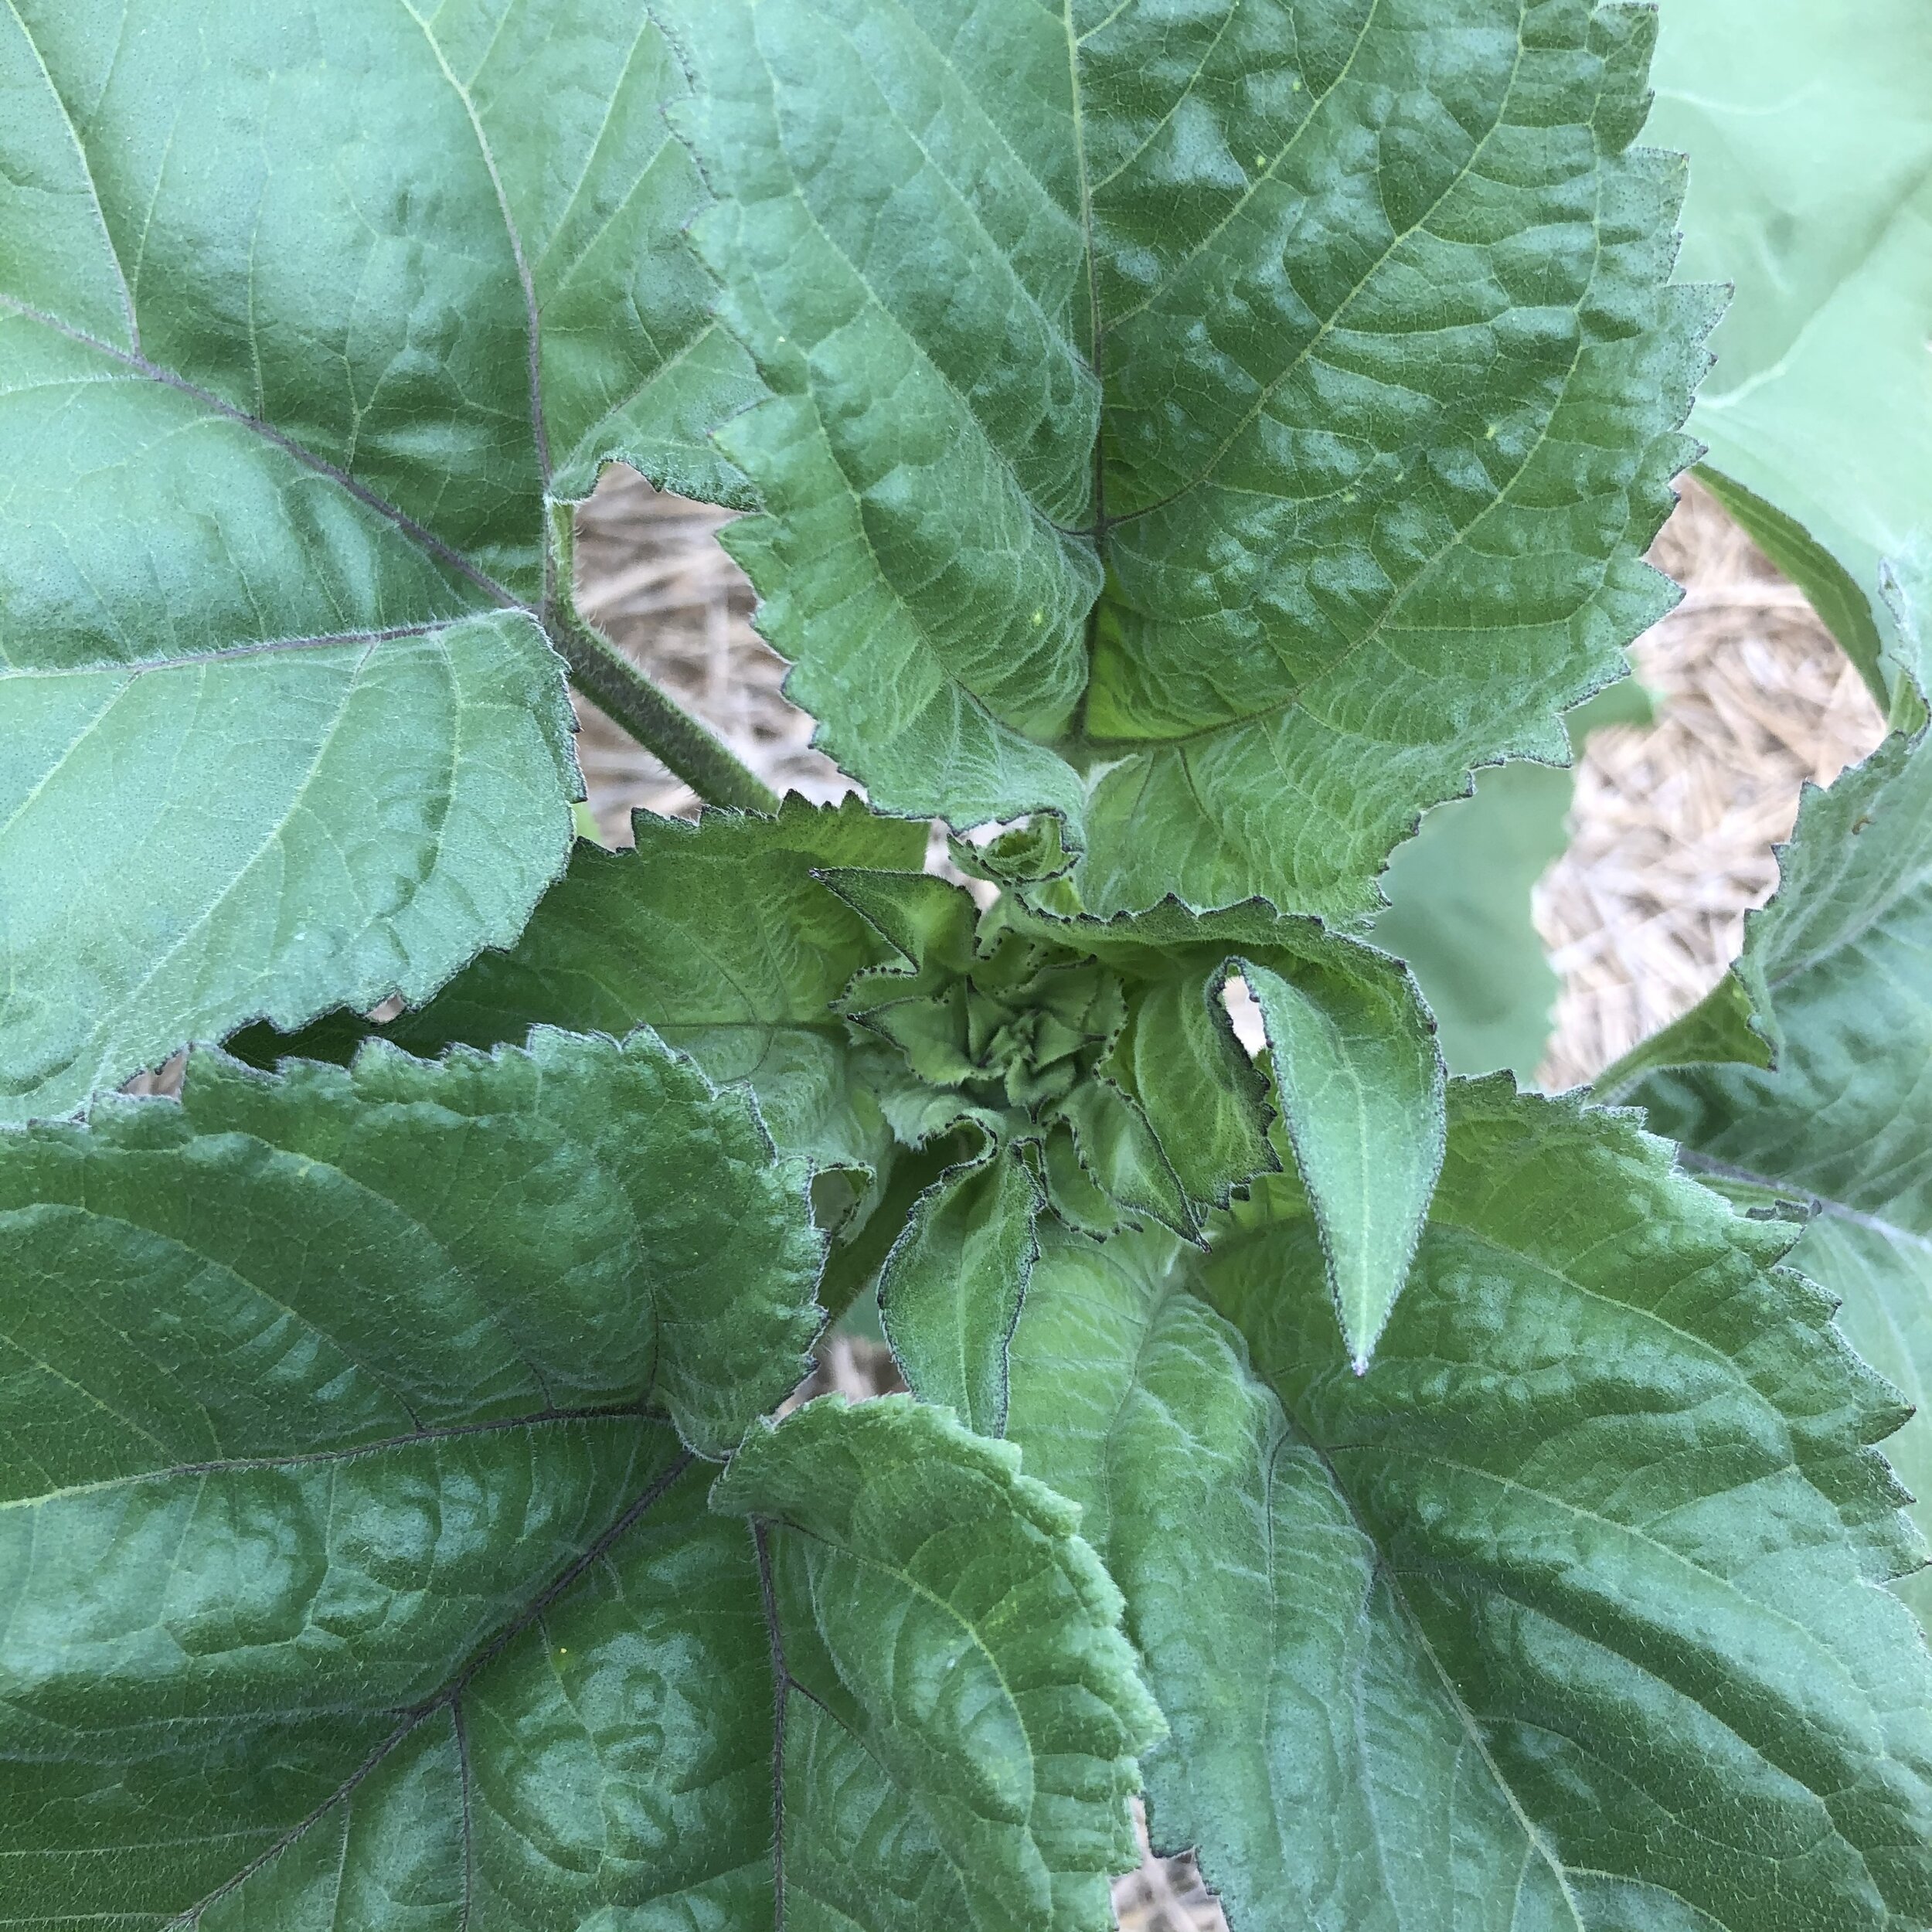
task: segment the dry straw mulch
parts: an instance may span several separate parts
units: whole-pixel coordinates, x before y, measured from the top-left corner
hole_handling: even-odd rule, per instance
[[[1692,483],[1652,554],[1688,591],[1683,604],[1634,648],[1637,672],[1658,700],[1655,723],[1594,733],[1578,770],[1571,847],[1537,889],[1535,917],[1563,986],[1543,1082],[1553,1089],[1587,1080],[1637,1041],[1696,1003],[1740,947],[1744,913],[1767,896],[1777,879],[1771,847],[1789,834],[1804,781],[1824,784],[1879,743],[1883,725],[1856,674],[1808,608],[1702,490]],[[580,518],[580,580],[585,611],[774,787],[828,800],[854,787],[810,743],[812,726],[781,696],[783,666],[752,631],[750,587],[713,539],[726,514],[657,495],[628,471],[611,471]],[[690,814],[697,801],[651,757],[585,706],[580,752],[598,825],[607,842],[628,843],[631,809]],[[1189,1860],[1148,1856],[1115,1892],[1125,1932],[1208,1932],[1225,1923]],[[891,1362],[874,1345],[838,1338],[813,1384],[860,1396],[890,1385]]]
[[[1741,947],[1744,913],[1770,896],[1777,876],[1771,848],[1789,835],[1804,781],[1824,786],[1881,742],[1884,723],[1858,674],[1797,590],[1780,576],[1705,492],[1692,482],[1652,553],[1653,560],[1686,589],[1682,604],[1634,647],[1636,672],[1658,699],[1655,723],[1594,733],[1578,767],[1571,846],[1538,887],[1534,916],[1563,988],[1542,1081],[1553,1089],[1585,1080],[1703,996]]]

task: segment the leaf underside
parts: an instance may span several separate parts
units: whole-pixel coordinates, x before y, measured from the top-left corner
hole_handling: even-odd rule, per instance
[[[1128,1626],[1173,1731],[1146,1766],[1156,1844],[1194,1845],[1235,1929],[1423,1925],[1454,1932],[1917,1927],[1932,1910],[1932,1666],[1904,1610],[1876,1586],[1920,1559],[1875,1442],[1898,1424],[1897,1402],[1837,1338],[1824,1299],[1778,1262],[1790,1231],[1742,1219],[1670,1169],[1670,1151],[1621,1116],[1515,1096],[1502,1080],[1451,1084],[1449,1155],[1411,1279],[1362,1379],[1335,1337],[1313,1225],[1285,1182],[1265,1182],[1204,1262],[1151,1237],[1043,1255],[1014,1345],[1010,1431],[1033,1471],[1085,1506],[1084,1527],[1128,1598]]]
[[[1915,0],[1874,0],[1849,11],[1825,0],[1705,0],[1663,10],[1649,134],[1696,158],[1682,216],[1686,271],[1733,283],[1737,293],[1714,340],[1718,366],[1699,397],[1690,427],[1708,448],[1719,496],[1811,598],[1885,706],[1901,667],[1923,679],[1923,662],[1893,630],[1883,597],[1883,563],[1925,532],[1927,451],[1932,447],[1932,386],[1925,381],[1926,317],[1932,311],[1932,19]]]
[[[1284,906],[1349,918],[1373,908],[1373,879],[1423,806],[1466,790],[1470,768],[1507,753],[1563,757],[1558,713],[1624,669],[1620,648],[1667,607],[1668,587],[1638,560],[1692,447],[1676,434],[1701,369],[1713,295],[1668,285],[1680,164],[1629,145],[1644,114],[1651,15],[1580,0],[1310,0],[904,5],[904,0],[661,0],[696,91],[672,111],[718,199],[692,235],[771,396],[719,434],[770,514],[735,525],[727,542],[764,596],[760,627],[795,666],[788,689],[882,807],[964,823],[1054,811],[1085,850],[1076,879],[1094,909],[1148,906],[1171,889],[1197,906],[1264,894]]]
[[[587,495],[600,461],[619,455],[673,487],[742,501],[745,485],[706,442],[711,424],[755,392],[743,353],[714,326],[679,233],[702,192],[661,111],[681,80],[641,1],[544,0],[512,11],[349,0],[322,13],[223,0],[22,0],[0,22],[0,686],[9,753],[0,783],[0,1119],[63,1114],[188,1042],[214,1039],[257,1015],[297,1026],[329,1006],[425,997],[482,946],[508,943],[566,855],[577,780],[562,666],[546,640],[545,500]]]
[[[33,1287],[0,1309],[9,1427],[0,1454],[0,1923],[470,1932],[604,1922],[637,1926],[1103,1932],[1111,1872],[1131,1864],[1135,1756],[1159,1728],[1117,1628],[1120,1604],[1059,1498],[1018,1475],[1016,1454],[910,1403],[819,1403],[752,1436],[714,1501],[690,1448],[729,1440],[797,1373],[817,1253],[797,1172],[774,1162],[749,1107],[644,1037],[622,1046],[539,1035],[530,1051],[426,1066],[379,1047],[346,1073],[312,1066],[271,1081],[224,1062],[191,1067],[185,1104],[111,1103],[89,1129],[50,1128],[0,1142],[0,1213],[11,1262]]]

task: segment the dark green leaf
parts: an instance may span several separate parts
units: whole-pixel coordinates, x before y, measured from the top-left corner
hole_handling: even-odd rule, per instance
[[[237,1036],[230,1050],[264,1066],[288,1054],[345,1059],[361,1038],[379,1033],[417,1054],[435,1054],[455,1042],[483,1046],[522,1041],[532,1024],[554,1025],[621,1037],[644,1026],[697,1060],[715,1082],[748,1083],[779,1147],[823,1168],[874,1169],[886,1158],[884,1123],[850,1066],[845,1029],[831,1005],[856,971],[892,956],[872,927],[815,880],[818,868],[917,866],[924,852],[923,828],[871,815],[858,800],[819,808],[794,795],[773,818],[709,811],[697,825],[638,814],[635,852],[611,852],[580,842],[566,877],[546,896],[520,939],[507,952],[485,954],[424,1008],[379,1027],[338,1016],[291,1039],[262,1027]]]
[[[1171,889],[1197,906],[1264,893],[1284,906],[1350,917],[1373,906],[1373,877],[1423,806],[1464,790],[1471,767],[1504,755],[1562,757],[1557,713],[1621,671],[1622,646],[1666,607],[1667,587],[1638,560],[1692,446],[1676,434],[1701,367],[1713,297],[1667,285],[1680,167],[1630,144],[1644,114],[1651,19],[1642,9],[1557,0],[1526,12],[1510,0],[1079,0],[906,4],[904,0],[660,0],[697,90],[674,111],[720,199],[692,233],[773,397],[727,427],[720,447],[756,481],[770,515],[735,526],[728,543],[765,597],[761,626],[795,665],[790,689],[882,807],[968,823],[1051,811],[1066,821],[1089,906],[1147,906]]]
[[[903,1233],[885,1264],[877,1294],[882,1328],[910,1387],[925,1401],[951,1406],[977,1434],[995,1437],[1003,1432],[1008,1398],[1007,1349],[1038,1250],[1034,1222],[1043,1202],[1026,1167],[1019,1161],[998,1155],[947,1172],[918,1199]]]
[[[621,455],[680,488],[743,498],[744,483],[706,443],[710,427],[756,391],[743,352],[709,321],[705,284],[678,236],[702,192],[661,111],[682,81],[640,1],[541,0],[511,11],[348,0],[324,12],[203,0],[22,0],[0,22],[0,669],[11,753],[0,788],[0,1118],[62,1114],[189,1041],[216,1038],[259,1014],[293,1027],[331,1005],[425,997],[485,944],[509,943],[567,852],[575,774],[562,666],[546,640],[547,499],[587,494],[601,459]]]
[[[270,1079],[216,1056],[197,1060],[180,1105],[102,1103],[90,1125],[0,1138],[0,1201],[14,1219],[8,1247],[18,1320],[59,1325],[64,1303],[84,1285],[97,1321],[135,1329],[114,1350],[114,1369],[165,1383],[142,1349],[211,1346],[175,1332],[180,1321],[220,1309],[233,1349],[254,1352],[239,1383],[272,1419],[280,1393],[345,1385],[338,1414],[384,1417],[394,1430],[447,1426],[478,1414],[651,1401],[667,1409],[693,1447],[719,1455],[798,1380],[815,1323],[811,1303],[819,1253],[804,1216],[803,1168],[777,1162],[752,1111],[643,1032],[622,1045],[539,1030],[528,1048],[427,1064],[377,1044],[346,1070],[299,1063]],[[12,1426],[63,1432],[87,1420],[95,1404],[59,1378]],[[153,1425],[131,1420],[121,1428],[137,1454]],[[80,1453],[98,1456],[104,1440],[83,1428]],[[210,1457],[242,1452],[211,1437],[199,1446]]]
[[[1135,1756],[1164,1730],[1118,1629],[1121,1598],[1076,1531],[1079,1512],[1019,1471],[1016,1451],[971,1436],[940,1412],[900,1397],[845,1408],[832,1400],[811,1405],[769,1435],[754,1431],[714,1491],[713,1507],[789,1527],[761,1541],[781,1677],[784,1828],[782,1927],[908,1932],[961,1926],[978,1932],[1102,1932],[1113,1923],[1107,1879],[1137,1856],[1126,1801],[1140,1786]]]
[[[753,1439],[723,1496],[757,1530],[706,1510],[706,1480],[658,1406],[707,1446],[795,1376],[816,1250],[796,1172],[773,1161],[749,1106],[643,1036],[623,1047],[539,1033],[530,1049],[426,1066],[379,1046],[347,1072],[311,1066],[274,1081],[219,1061],[192,1067],[185,1104],[110,1102],[91,1126],[0,1138],[0,1216],[11,1290],[0,1302],[0,1923],[471,1932],[549,1926],[816,1927],[841,1886],[862,1932],[1101,1932],[1109,1872],[1131,1863],[1134,1754],[1158,1726],[1116,1627],[1120,1605],[1060,1498],[1016,1474],[1017,1455],[911,1403],[818,1404]]]
[[[1896,1402],[1832,1332],[1827,1303],[1778,1261],[1791,1231],[1744,1219],[1671,1170],[1669,1151],[1623,1116],[1514,1095],[1502,1080],[1451,1085],[1448,1155],[1415,1267],[1365,1378],[1335,1335],[1316,1230],[1291,1182],[1263,1182],[1204,1261],[1159,1236],[1047,1247],[1013,1345],[1010,1432],[1037,1473],[1087,1507],[1083,1524],[1128,1597],[1128,1623],[1174,1734],[1147,1764],[1156,1842],[1196,1845],[1235,1930],[1412,1925],[1464,1932],[1917,1927],[1932,1913],[1932,1668],[1909,1618],[1877,1584],[1921,1559],[1883,1463],[1869,1447],[1899,1422]]]
[[[1894,738],[1825,791],[1808,793],[1792,843],[1781,852],[1781,889],[1770,906],[1747,919],[1743,954],[1703,1005],[1632,1054],[1605,1079],[1647,1107],[1654,1128],[1682,1141],[1686,1167],[1757,1207],[1795,1202],[1812,1218],[1794,1261],[1844,1299],[1838,1320],[1856,1348],[1903,1389],[1920,1410],[1891,1451],[1903,1481],[1920,1498],[1920,1522],[1932,1527],[1932,1101],[1924,1076],[1932,1049],[1932,743]],[[1922,1578],[1905,1586],[1915,1608],[1932,1620],[1932,1590]]]

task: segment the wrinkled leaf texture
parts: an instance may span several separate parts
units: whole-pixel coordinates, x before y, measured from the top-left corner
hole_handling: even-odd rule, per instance
[[[581,1925],[1102,1932],[1111,1871],[1131,1864],[1135,1754],[1160,1729],[1117,1626],[1120,1604],[1061,1500],[1017,1473],[1017,1454],[910,1403],[819,1403],[753,1433],[706,1505],[713,1454],[798,1375],[818,1256],[797,1166],[775,1161],[750,1107],[643,1035],[623,1046],[556,1036],[431,1067],[378,1046],[345,1072],[311,1065],[271,1080],[219,1059],[191,1066],[184,1104],[104,1103],[91,1124],[0,1138],[0,1223],[17,1291],[0,1308],[7,1418],[0,1463],[0,1924],[457,1932]]]
[[[1651,15],[1585,0],[653,0],[695,83],[673,111],[718,199],[692,232],[720,285],[720,311],[773,393],[718,437],[768,510],[726,537],[764,597],[761,628],[795,666],[787,689],[881,807],[968,824],[1050,811],[1084,849],[1077,882],[1094,910],[1148,906],[1171,889],[1197,907],[1264,895],[1284,907],[1347,919],[1375,906],[1374,878],[1423,806],[1467,790],[1471,767],[1509,754],[1563,758],[1560,713],[1625,669],[1621,648],[1668,606],[1668,587],[1638,560],[1666,509],[1715,295],[1668,284],[1681,165],[1630,145],[1645,116]]]
[[[331,1005],[425,996],[485,944],[510,940],[567,855],[577,777],[562,665],[545,639],[546,499],[583,496],[610,456],[683,491],[743,501],[745,485],[705,440],[713,423],[756,392],[743,352],[709,320],[702,277],[678,236],[701,190],[661,111],[681,80],[640,0],[536,0],[520,5],[346,0],[321,9],[227,0],[23,0],[0,15],[0,692],[6,754],[0,777],[0,1118],[60,1115],[189,1042],[214,1039],[258,1014],[296,1026]]]
[[[382,1026],[342,1015],[292,1037],[257,1027],[231,1043],[239,1056],[266,1068],[287,1054],[344,1059],[375,1033],[417,1053],[518,1042],[532,1024],[593,1027],[617,1036],[645,1026],[696,1058],[713,1079],[749,1085],[781,1148],[851,1174],[872,1208],[902,1144],[938,1145],[964,1123],[991,1151],[988,1110],[958,1087],[921,1078],[889,1039],[893,1006],[954,991],[1002,934],[1051,947],[1069,963],[1097,959],[1121,989],[1117,1030],[1049,1141],[1046,1175],[1057,1210],[1094,1234],[1153,1219],[1188,1237],[1251,1175],[1275,1167],[1265,1086],[1233,1032],[1221,988],[1235,971],[1255,985],[1281,1070],[1276,1090],[1328,1244],[1336,1307],[1355,1355],[1366,1362],[1403,1278],[1440,1158],[1443,1070],[1431,1027],[1407,974],[1384,954],[1259,903],[1199,915],[1172,903],[1111,920],[1057,915],[1006,900],[986,924],[963,889],[916,871],[923,835],[852,801],[821,808],[791,798],[774,818],[707,811],[696,827],[638,815],[635,854],[611,854],[586,842],[512,948],[481,957],[425,1007]],[[903,1361],[913,1386],[988,1423],[1004,1408],[1004,1349],[1031,1258],[1036,1189],[964,1159],[935,1177],[887,1271],[886,1298],[901,1296]]]
[[[1151,1236],[1045,1256],[1015,1338],[1010,1429],[1033,1471],[1085,1506],[1084,1526],[1128,1598],[1128,1625],[1172,1730],[1146,1763],[1156,1845],[1195,1845],[1234,1930],[1430,1927],[1432,1932],[1838,1932],[1923,1926],[1932,1911],[1932,1668],[1910,1615],[1880,1585],[1923,1558],[1875,1444],[1899,1424],[1899,1403],[1833,1331],[1825,1298],[1780,1262],[1793,1230],[1743,1218],[1672,1169],[1672,1151],[1623,1114],[1517,1095],[1503,1078],[1451,1083],[1449,1154],[1415,1267],[1366,1377],[1358,1379],[1332,1328],[1313,1226],[1289,1181],[1264,1182],[1204,1260]]]
[[[1918,1411],[1890,1449],[1902,1479],[1918,1497],[1920,1524],[1932,1529],[1932,749],[1897,736],[1825,791],[1808,791],[1792,842],[1780,852],[1781,889],[1768,906],[1748,917],[1743,955],[1704,1005],[1641,1048],[1605,1081],[1646,1107],[1654,1128],[1679,1140],[1688,1169],[1753,1208],[1809,1217],[1793,1261],[1843,1301],[1838,1320],[1859,1352],[1899,1386]],[[1932,1589],[1919,1577],[1902,1587],[1923,1618],[1932,1622]]]

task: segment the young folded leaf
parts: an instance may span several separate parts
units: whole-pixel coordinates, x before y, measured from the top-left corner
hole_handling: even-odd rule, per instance
[[[779,1148],[824,1172],[849,1172],[864,1184],[890,1159],[891,1135],[852,1063],[847,1028],[832,1005],[855,974],[893,956],[873,927],[816,881],[824,867],[917,868],[924,855],[923,828],[871,815],[857,799],[821,808],[791,795],[774,818],[709,811],[697,825],[638,813],[635,852],[611,852],[585,841],[514,946],[484,954],[426,1006],[380,1026],[342,1014],[291,1036],[264,1026],[236,1036],[228,1050],[265,1068],[287,1056],[345,1060],[362,1039],[380,1035],[414,1053],[431,1056],[456,1042],[481,1047],[521,1042],[534,1024],[624,1036],[643,1026],[696,1060],[716,1083],[746,1083]]]
[[[1932,1053],[1932,740],[1894,738],[1824,792],[1808,791],[1792,842],[1780,852],[1781,889],[1770,905],[1747,918],[1743,954],[1704,1005],[1634,1053],[1624,1064],[1641,1079],[1612,1070],[1606,1081],[1647,1108],[1652,1127],[1679,1140],[1689,1171],[1760,1213],[1794,1202],[1811,1218],[1793,1262],[1843,1299],[1838,1320],[1856,1349],[1903,1389],[1918,1411],[1889,1450],[1903,1481],[1918,1496],[1920,1525],[1932,1528],[1932,1097],[1925,1077]],[[1903,1587],[1921,1617],[1932,1622],[1932,1583],[1918,1577]]]
[[[675,488],[743,501],[745,483],[706,441],[711,426],[757,392],[744,352],[709,321],[704,280],[678,235],[702,193],[661,111],[682,81],[641,1],[536,0],[493,25],[478,12],[345,0],[325,11],[154,0],[128,17],[59,0],[23,0],[0,19],[0,704],[9,722],[0,796],[0,1118],[61,1114],[174,1051],[263,1014],[293,1027],[332,1005],[424,997],[485,945],[507,944],[566,859],[577,781],[562,665],[546,638],[567,587],[548,580],[546,501],[587,495],[601,460],[621,455]]]
[[[1134,1754],[1158,1730],[1117,1625],[1120,1605],[1059,1498],[1016,1474],[1017,1455],[911,1404],[817,1405],[754,1440],[727,1492],[757,1532],[706,1510],[710,1475],[678,1436],[714,1451],[797,1376],[817,1250],[797,1172],[774,1161],[749,1107],[646,1039],[616,1046],[539,1034],[530,1050],[426,1066],[379,1046],[346,1073],[311,1066],[274,1081],[218,1060],[191,1066],[184,1104],[110,1102],[92,1124],[0,1138],[0,1220],[11,1290],[0,1301],[9,1393],[0,1440],[0,1923],[335,1926],[350,1932],[457,1932],[538,1923],[800,1927],[822,1923],[820,1886],[850,1886],[857,1833],[866,1897],[847,1917],[868,1932],[923,1932],[932,1924],[1103,1932],[1108,1873],[1131,1864]]]
[[[1465,1932],[1689,1927],[1903,1932],[1932,1915],[1932,1666],[1910,1618],[1879,1584],[1923,1558],[1874,1444],[1899,1422],[1896,1400],[1844,1348],[1815,1290],[1777,1264],[1791,1230],[1746,1219],[1671,1171],[1669,1151],[1624,1116],[1515,1095],[1503,1080],[1451,1084],[1448,1155],[1413,1275],[1364,1379],[1335,1340],[1313,1224],[1286,1179],[1262,1182],[1202,1260],[1155,1234],[1094,1247],[1050,1243],[1015,1338],[1009,1431],[1036,1472],[1087,1506],[1083,1525],[1128,1597],[1128,1624],[1173,1733],[1147,1760],[1151,1828],[1158,1845],[1195,1845],[1235,1932],[1410,1924]]]
[[[1620,648],[1668,607],[1668,587],[1638,560],[1695,447],[1680,437],[1716,298],[1668,284],[1680,165],[1630,145],[1645,115],[1650,12],[1584,0],[653,0],[695,83],[672,112],[718,200],[692,234],[772,396],[719,435],[768,510],[726,539],[765,599],[760,627],[795,666],[788,689],[882,807],[968,824],[1052,811],[1066,820],[1084,902],[1097,910],[1247,898],[1345,918],[1374,906],[1374,876],[1424,805],[1467,790],[1471,767],[1506,754],[1563,756],[1558,713],[1623,671]]]
[[[1416,1002],[1363,998],[1359,986],[1346,989],[1355,997],[1315,998],[1277,973],[1243,961],[1242,974],[1260,1009],[1270,1043],[1274,1089],[1298,1173],[1314,1205],[1337,1312],[1356,1372],[1363,1372],[1405,1281],[1441,1165],[1444,1142],[1444,1072],[1437,1055],[1417,1052]]]
[[[1007,1349],[1039,1250],[1035,1219],[1045,1204],[1042,1192],[1025,1165],[995,1154],[948,1171],[917,1199],[907,1225],[883,1264],[879,1291],[879,1318],[883,1332],[910,1386],[927,1401],[952,1407],[973,1431],[996,1437],[1004,1432],[1008,1396]]]
[[[870,1181],[862,1208],[875,1209],[899,1145],[941,1155],[913,1229],[880,1262],[913,1387],[961,1408],[990,1432],[1003,1407],[1005,1344],[1033,1247],[1028,1223],[1038,1205],[1097,1237],[1152,1220],[1192,1240],[1203,1216],[1254,1175],[1276,1168],[1264,1080],[1233,1035],[1221,989],[1244,964],[1291,988],[1300,1012],[1289,1091],[1296,1138],[1335,1258],[1335,1294],[1356,1355],[1365,1357],[1400,1284],[1440,1154],[1442,1070],[1427,1017],[1403,968],[1379,951],[1258,903],[1202,916],[1171,903],[1110,920],[1051,913],[1006,899],[985,916],[960,886],[915,870],[922,834],[852,801],[831,809],[789,800],[775,819],[707,813],[696,828],[639,815],[635,858],[585,848],[509,953],[481,958],[426,1007],[380,1028],[342,1016],[292,1039],[257,1028],[233,1044],[258,1064],[290,1053],[341,1057],[377,1032],[417,1053],[518,1039],[533,1021],[655,1031],[723,1080],[746,1081],[784,1148]],[[913,1329],[947,1336],[927,1384]],[[967,1179],[989,1157],[1023,1165],[1027,1177]],[[968,1195],[998,1223],[982,1229],[964,1210]],[[911,1270],[923,1285],[894,1287]]]

